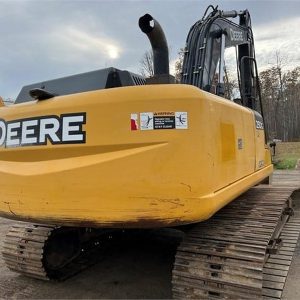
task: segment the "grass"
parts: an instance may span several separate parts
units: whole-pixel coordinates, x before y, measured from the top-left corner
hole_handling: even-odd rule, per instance
[[[278,158],[278,157],[273,161],[274,167],[277,169],[295,169],[295,167],[299,158],[300,157],[298,157],[291,155],[285,155],[283,156]]]

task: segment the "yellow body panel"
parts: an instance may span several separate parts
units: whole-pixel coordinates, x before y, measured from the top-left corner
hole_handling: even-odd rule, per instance
[[[86,124],[82,127],[86,133],[86,142],[82,144],[51,144],[35,146],[5,147],[0,148],[0,215],[12,218],[55,224],[100,227],[153,227],[177,225],[202,221],[210,217],[218,210],[248,189],[270,175],[272,168],[268,151],[264,146],[264,131],[256,129],[254,113],[248,109],[194,87],[180,84],[172,85],[136,86],[101,90],[58,97],[43,101],[20,104],[0,108],[0,118],[6,121],[51,115],[82,112],[86,112]],[[131,130],[130,123],[131,114],[139,114],[145,112],[187,112],[188,129]]]

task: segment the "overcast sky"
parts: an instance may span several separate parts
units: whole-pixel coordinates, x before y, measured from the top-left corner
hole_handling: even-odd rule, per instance
[[[29,1],[0,0],[0,35],[1,39],[0,56],[0,95],[4,98],[15,98],[23,85],[111,66],[136,72],[140,69],[139,62],[144,52],[149,49],[150,45],[146,37],[139,29],[137,23],[140,16],[148,12],[159,21],[165,32],[169,44],[172,50],[171,57],[172,62],[176,59],[178,50],[184,46],[187,33],[194,22],[201,18],[208,4],[218,4],[221,10],[242,10],[247,8],[250,12],[256,45],[256,50],[258,65],[262,69],[274,62],[275,51],[279,50],[287,59],[286,69],[300,65],[300,1],[232,1],[166,0],[131,1],[127,0],[69,1],[49,1],[45,0]]]

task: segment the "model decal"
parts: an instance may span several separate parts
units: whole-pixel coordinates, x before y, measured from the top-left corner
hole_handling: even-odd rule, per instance
[[[63,114],[59,116],[54,115],[42,116],[30,118],[7,121],[0,119],[0,146],[5,147],[18,147],[23,146],[46,145],[48,141],[52,144],[70,144],[85,143],[86,139],[86,133],[82,128],[86,121],[86,113],[72,113],[68,114]]]
[[[262,116],[257,112],[256,111],[254,112],[255,118],[255,123],[256,129],[260,130],[264,130],[264,125]]]

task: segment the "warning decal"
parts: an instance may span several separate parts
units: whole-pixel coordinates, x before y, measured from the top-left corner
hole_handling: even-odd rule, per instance
[[[155,112],[154,115],[154,129],[174,129],[175,127],[175,113],[173,112]]]
[[[142,112],[144,113],[140,113],[140,130],[147,130],[168,129],[188,129],[188,116],[187,112]]]

